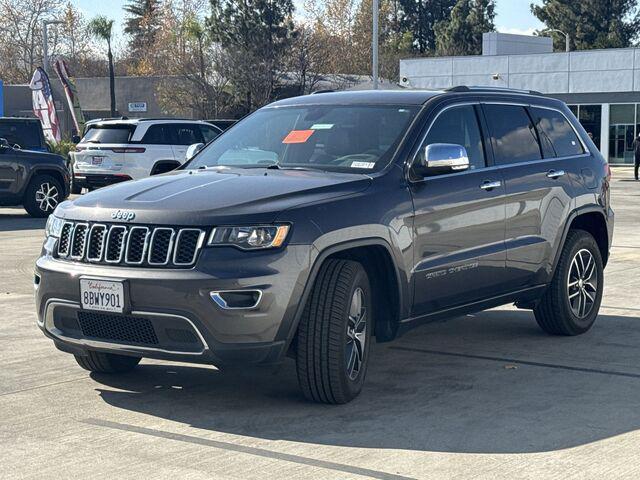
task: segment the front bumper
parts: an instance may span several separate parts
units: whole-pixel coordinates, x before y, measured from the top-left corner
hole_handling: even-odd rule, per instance
[[[304,245],[290,245],[285,249],[273,252],[244,252],[231,248],[204,248],[194,269],[189,270],[159,269],[96,265],[60,260],[44,253],[36,262],[35,287],[39,327],[61,350],[80,355],[89,350],[162,359],[219,365],[246,363],[277,363],[285,354],[296,323],[295,319],[310,267],[311,247]],[[82,309],[80,305],[80,281],[82,277],[123,280],[127,307],[124,314],[111,315]],[[211,298],[210,292],[225,290],[260,290],[262,294],[258,305],[253,308],[225,309]],[[139,341],[111,335],[94,335],[86,330],[86,319],[99,321],[110,328],[130,328],[133,321],[138,329],[153,331],[154,341]]]

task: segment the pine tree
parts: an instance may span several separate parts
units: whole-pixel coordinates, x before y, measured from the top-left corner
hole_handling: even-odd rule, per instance
[[[487,32],[494,31],[495,5],[494,0],[458,0],[452,11],[449,19],[438,23],[435,28],[436,38],[436,50],[438,55],[478,55],[482,53],[482,35]]]
[[[228,52],[233,62],[232,81],[238,95],[243,95],[248,110],[264,105],[273,99],[282,70],[284,56],[288,51],[294,36],[293,12],[294,8],[292,0],[211,0],[211,14],[206,21],[213,40],[223,46]]]
[[[435,25],[442,21],[447,21],[457,0],[398,0],[398,7],[399,38],[408,31],[412,34],[414,50],[422,54],[434,53],[436,46],[436,42]]]
[[[123,8],[127,13],[124,30],[126,34],[130,35],[131,39],[129,44],[132,57],[141,60],[143,56],[149,52],[153,46],[155,42],[157,34],[161,26],[161,4],[160,0],[130,0]]]
[[[543,0],[541,5],[531,5],[531,12],[550,29],[558,29],[570,35],[571,49],[619,48],[631,46],[640,32],[640,19],[637,0]],[[554,33],[554,44],[557,49],[564,50],[565,46],[565,37],[560,34]]]

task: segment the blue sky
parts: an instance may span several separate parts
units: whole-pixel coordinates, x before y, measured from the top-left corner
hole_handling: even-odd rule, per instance
[[[541,3],[540,0],[496,0],[497,10],[496,25],[499,31],[511,33],[530,33],[536,29],[540,29],[543,25],[530,13],[530,3]],[[123,14],[122,5],[127,2],[124,0],[72,0],[72,3],[78,7],[89,17],[100,14],[116,19],[119,25],[122,25]],[[302,4],[303,0],[294,0],[297,6]]]

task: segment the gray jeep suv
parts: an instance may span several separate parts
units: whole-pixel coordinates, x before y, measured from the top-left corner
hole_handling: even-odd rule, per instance
[[[45,243],[34,273],[39,327],[60,349],[73,354],[81,366],[95,372],[114,373],[132,370],[143,357],[227,366],[250,363],[273,364],[289,356],[295,359],[300,386],[306,397],[318,402],[343,403],[353,399],[363,387],[372,339],[387,341],[421,323],[511,303],[534,312],[537,322],[548,334],[575,335],[588,331],[598,315],[614,223],[609,198],[609,166],[564,103],[534,93],[460,87],[446,91],[381,91],[324,93],[279,101],[261,109],[229,129],[178,170],[138,181],[122,183],[61,204],[48,223]]]

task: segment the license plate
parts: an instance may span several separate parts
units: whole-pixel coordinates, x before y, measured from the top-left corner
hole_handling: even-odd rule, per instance
[[[124,308],[124,292],[123,283],[118,281],[113,281],[89,279],[80,279],[80,283],[81,305],[83,309],[122,313]]]
[[[101,156],[93,156],[92,159],[92,165],[97,166],[102,165],[103,161],[105,157]]]

